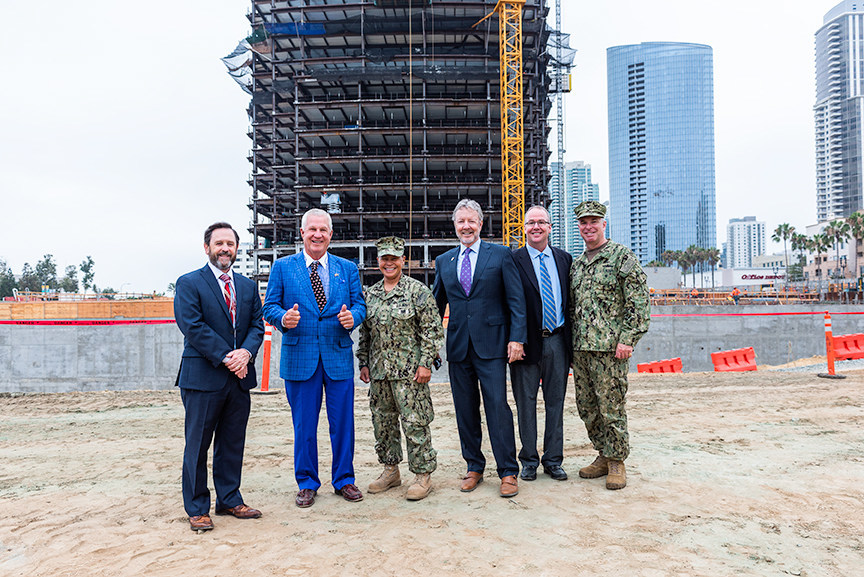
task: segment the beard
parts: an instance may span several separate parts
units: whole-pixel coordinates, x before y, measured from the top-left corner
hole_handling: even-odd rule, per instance
[[[210,261],[213,265],[220,270],[225,271],[229,270],[235,261],[236,259],[236,254],[233,254],[227,251],[222,251],[220,252],[212,253],[209,255]],[[220,264],[220,259],[223,263],[226,259],[229,261],[226,267]]]

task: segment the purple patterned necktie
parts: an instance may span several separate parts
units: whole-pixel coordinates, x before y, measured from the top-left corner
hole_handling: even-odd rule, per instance
[[[466,295],[469,294],[471,287],[471,266],[470,259],[471,247],[465,249],[463,256],[459,278],[462,287]]]

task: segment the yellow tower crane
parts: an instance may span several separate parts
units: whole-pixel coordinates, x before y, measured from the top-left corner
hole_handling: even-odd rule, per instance
[[[522,247],[525,242],[523,230],[525,205],[524,184],[524,147],[522,59],[522,10],[525,0],[498,0],[494,9],[486,16],[474,25],[475,27],[495,13],[499,13],[500,91],[502,183],[503,244],[512,248]]]

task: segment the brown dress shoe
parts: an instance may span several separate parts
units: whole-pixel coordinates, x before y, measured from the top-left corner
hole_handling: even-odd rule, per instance
[[[470,470],[462,480],[461,484],[460,491],[465,492],[470,492],[474,490],[479,484],[483,482],[483,473],[471,471]]]
[[[506,477],[501,478],[501,482],[500,493],[501,497],[512,497],[517,495],[519,491],[518,488],[517,480],[515,475],[505,476]]]
[[[193,516],[189,517],[189,521],[191,530],[196,531],[206,531],[214,529],[213,523],[209,515],[205,514],[203,515]]]
[[[359,490],[355,484],[346,484],[341,488],[335,490],[335,493],[342,496],[346,501],[353,502],[358,502],[363,500],[363,493]]]
[[[310,489],[301,489],[297,494],[295,501],[296,506],[300,508],[306,508],[310,507],[314,504],[317,491]]]
[[[253,519],[260,518],[262,514],[259,510],[251,508],[244,504],[241,504],[231,508],[219,509],[214,512],[218,515],[232,515],[236,518],[241,519]]]

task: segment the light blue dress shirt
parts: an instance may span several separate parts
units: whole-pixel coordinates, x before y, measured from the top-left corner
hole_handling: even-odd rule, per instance
[[[325,296],[329,301],[329,266],[328,257],[329,253],[325,252],[323,256],[318,260],[319,264],[317,271],[323,286]],[[309,271],[309,266],[315,260],[304,251],[304,255],[307,271]]]
[[[564,324],[564,313],[560,282],[558,271],[551,248],[547,245],[542,254],[546,255],[545,262],[546,268],[551,281],[554,300],[554,304],[557,315],[556,324],[556,329]],[[527,250],[531,260],[539,287],[541,285],[540,268],[540,260],[539,256],[542,252],[526,244]]]

